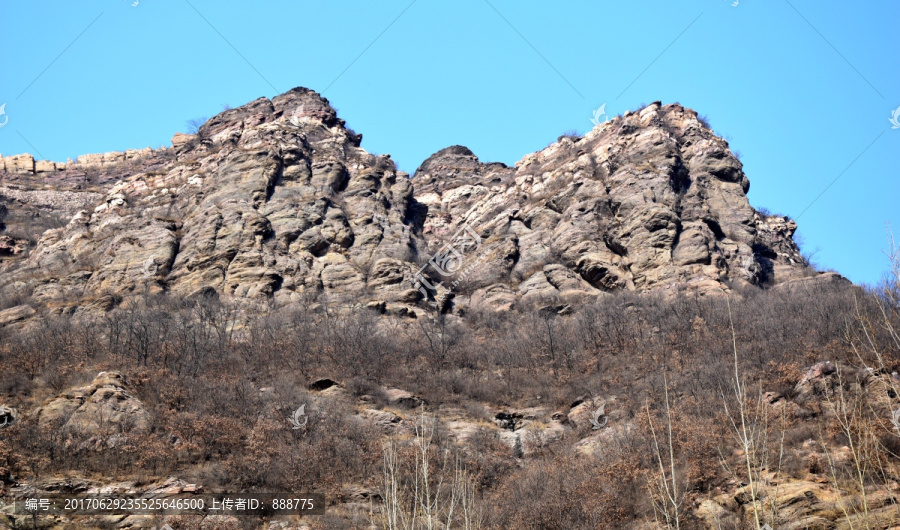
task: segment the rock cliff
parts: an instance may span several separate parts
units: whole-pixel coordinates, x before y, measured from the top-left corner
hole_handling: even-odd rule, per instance
[[[23,251],[22,239],[0,231],[11,250],[4,256],[0,240],[0,297],[25,296],[29,303],[64,311],[98,299],[106,309],[134,292],[167,291],[183,295],[210,293],[239,298],[270,299],[280,305],[322,297],[405,313],[421,311],[429,301],[448,311],[483,305],[501,309],[523,304],[564,306],[617,289],[716,292],[742,284],[767,286],[810,275],[791,237],[797,226],[791,219],[755,212],[746,196],[750,183],[725,140],[717,137],[689,108],[657,103],[601,124],[582,137],[565,136],[539,152],[527,155],[514,166],[482,162],[468,149],[457,145],[435,153],[411,176],[398,170],[390,155],[375,156],[360,148],[361,137],[347,128],[326,99],[309,89],[297,88],[272,99],[263,98],[213,117],[194,135],[176,134],[170,148],[90,155],[62,164],[35,161],[28,155],[1,158],[0,202],[20,228],[36,216],[54,215],[60,221],[39,234],[33,247]]]

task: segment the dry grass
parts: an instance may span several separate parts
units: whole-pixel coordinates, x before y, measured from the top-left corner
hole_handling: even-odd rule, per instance
[[[897,471],[900,434],[889,422],[892,399],[876,399],[846,377],[830,392],[776,415],[762,395],[778,391],[791,401],[793,389],[807,367],[825,358],[841,366],[868,366],[881,375],[900,369],[896,285],[876,290],[828,287],[804,291],[750,291],[737,298],[674,298],[616,293],[566,318],[549,313],[482,314],[415,322],[339,307],[248,310],[209,299],[180,300],[150,296],[97,320],[50,316],[31,331],[0,330],[0,400],[26,411],[63,389],[82,384],[100,370],[121,370],[154,418],[149,433],[127,433],[127,442],[102,451],[27,419],[4,431],[0,444],[0,475],[33,478],[72,473],[109,477],[191,476],[208,487],[263,491],[312,489],[338,501],[349,484],[378,490],[397,510],[385,527],[410,528],[412,520],[432,520],[459,519],[464,501],[479,522],[471,528],[623,528],[658,517],[674,528],[696,528],[691,502],[727,490],[732,479],[751,484],[751,506],[773,494],[772,479],[809,474],[810,451],[820,451],[820,469],[842,493],[856,493],[862,502],[843,507],[850,513],[868,511],[866,494],[885,485]],[[612,427],[623,429],[591,456],[574,450],[576,442],[592,434],[589,425],[568,430],[561,438],[524,455],[498,440],[486,427],[461,446],[439,425],[414,440],[397,439],[384,449],[385,433],[355,416],[357,409],[308,393],[307,384],[321,376],[342,381],[352,400],[365,395],[375,409],[386,405],[382,387],[401,387],[424,399],[426,413],[439,418],[448,407],[484,417],[486,411],[538,405],[564,414],[577,398],[616,396]],[[310,427],[299,434],[284,421],[297,403],[313,403]],[[746,511],[754,528],[779,518],[777,511]],[[834,459],[834,448],[851,445],[850,461]],[[825,448],[802,448],[810,438]]]

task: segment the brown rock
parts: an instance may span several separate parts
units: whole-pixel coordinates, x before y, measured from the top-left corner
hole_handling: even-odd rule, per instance
[[[1,311],[0,312],[0,326],[21,322],[30,318],[36,314],[34,309],[27,305],[20,305],[15,307]]]
[[[409,392],[401,389],[389,388],[384,391],[389,404],[409,409],[414,409],[423,405],[423,401]]]
[[[71,433],[84,436],[105,436],[131,431],[146,431],[149,427],[150,417],[140,400],[132,396],[127,389],[125,378],[117,372],[101,372],[88,386],[72,389],[44,403],[36,412],[37,419],[42,426],[58,426]]]

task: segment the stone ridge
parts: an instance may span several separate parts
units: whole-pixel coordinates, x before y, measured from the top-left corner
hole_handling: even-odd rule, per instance
[[[93,167],[100,166],[113,166],[128,161],[134,161],[150,156],[153,150],[149,147],[139,150],[127,150],[123,152],[109,152],[102,154],[90,154],[79,156],[74,162],[70,159],[65,163],[42,160],[35,160],[32,154],[23,154],[6,157],[0,156],[0,170],[12,173],[30,174],[51,173],[58,171],[65,171],[74,165]]]
[[[791,238],[796,226],[791,219],[757,213],[745,197],[750,184],[727,144],[699,122],[695,112],[677,105],[654,104],[596,127],[581,139],[566,137],[510,167],[499,163],[482,163],[468,148],[453,145],[424,160],[412,178],[398,169],[388,155],[375,156],[360,148],[361,136],[347,129],[326,98],[303,87],[269,99],[264,97],[211,118],[193,135],[175,134],[170,148],[81,157],[77,163],[31,173],[23,156],[6,158],[0,174],[0,205],[5,199],[11,218],[36,206],[36,191],[85,194],[77,212],[58,207],[65,224],[45,231],[27,257],[0,263],[0,297],[26,294],[30,304],[63,311],[112,308],[133,293],[164,291],[186,296],[212,293],[233,299],[270,300],[279,305],[305,303],[322,297],[412,317],[437,299],[442,309],[461,312],[480,306],[506,310],[521,305],[566,307],[616,289],[720,292],[741,284],[765,286],[809,275]],[[468,265],[465,277],[443,277],[427,263],[433,253],[449,244],[453,235],[468,228],[481,239],[479,246],[458,265]]]
[[[581,138],[562,137],[544,150],[526,156],[513,167],[481,163],[469,149],[457,145],[429,157],[414,174],[415,198],[428,208],[423,230],[426,240],[440,240],[463,224],[471,226],[486,239],[476,270],[465,277],[471,297],[457,296],[457,303],[487,303],[495,307],[509,307],[532,298],[538,305],[551,298],[564,304],[583,300],[609,290],[687,289],[704,293],[721,292],[736,284],[772,285],[810,274],[792,237],[797,225],[787,217],[762,215],[751,207],[746,196],[750,183],[726,143],[700,122],[695,112],[676,104],[663,106],[657,101],[637,113],[630,112],[598,126]]]
[[[157,150],[146,149],[83,155],[63,163],[35,159],[29,154],[0,157],[0,274],[27,255],[28,250],[34,246],[44,231],[64,225],[80,210],[94,206],[111,186],[122,179],[139,171],[151,171],[169,163],[174,155],[173,149],[162,148]]]

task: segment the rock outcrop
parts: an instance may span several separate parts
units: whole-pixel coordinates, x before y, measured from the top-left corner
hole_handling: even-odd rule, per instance
[[[804,264],[791,237],[797,225],[787,217],[763,215],[752,208],[745,196],[750,184],[727,144],[699,121],[695,112],[678,105],[654,104],[598,126],[582,138],[566,137],[510,166],[481,162],[468,148],[457,146],[441,150],[423,163],[412,178],[397,169],[389,155],[375,156],[360,148],[361,136],[347,129],[324,97],[299,87],[270,100],[265,97],[212,118],[194,135],[176,134],[172,148],[79,157],[78,161],[38,172],[31,156],[6,157],[0,171],[0,196],[16,216],[29,209],[57,211],[65,226],[48,228],[27,256],[0,266],[0,297],[15,287],[30,292],[34,303],[60,308],[81,306],[96,297],[162,290],[183,295],[212,292],[237,299],[270,299],[282,305],[322,296],[412,317],[429,302],[445,311],[478,306],[508,309],[521,305],[565,307],[617,289],[721,292],[738,284],[771,285],[813,274]],[[39,175],[48,175],[49,196],[43,196],[34,183]]]
[[[80,156],[77,161],[62,163],[34,159],[30,154],[0,157],[0,273],[18,265],[36,245],[42,235],[48,230],[62,227],[81,210],[91,209],[104,198],[106,191],[117,182],[140,171],[150,171],[168,164],[174,156],[172,149],[147,149]]]
[[[149,415],[142,403],[128,391],[126,380],[119,372],[101,372],[89,385],[67,391],[43,404],[35,413],[40,425],[59,427],[65,432],[82,436],[113,436],[126,432],[144,432],[149,426]]]
[[[499,164],[482,164],[469,149],[458,146],[442,150],[426,160],[413,177],[417,200],[428,207],[423,230],[427,241],[442,241],[464,222],[482,235],[481,263],[465,278],[474,301],[486,301],[496,306],[504,301],[555,298],[568,302],[615,289],[645,290],[686,288],[702,292],[717,292],[734,283],[771,284],[802,276],[805,271],[797,248],[791,239],[797,224],[783,216],[767,216],[754,210],[746,198],[749,182],[727,142],[717,137],[699,121],[696,113],[677,105],[662,105],[656,102],[637,113],[627,113],[595,128],[582,138],[565,136],[540,152],[528,155],[512,168]]]
[[[20,305],[1,311],[0,312],[0,326],[21,322],[28,319],[36,314],[33,308],[27,305]]]
[[[186,295],[209,290],[234,297],[274,297],[279,304],[298,300],[307,290],[359,300],[367,294],[388,301],[415,302],[411,270],[416,236],[408,223],[408,209],[413,200],[411,183],[389,158],[373,156],[359,148],[360,137],[349,132],[326,101],[307,89],[296,89],[272,100],[264,99],[225,112],[207,122],[195,137],[176,138],[175,159],[166,167],[129,176],[111,187],[97,204],[74,215],[65,227],[48,231],[14,276],[32,284],[35,299],[46,302],[61,294],[60,279],[72,286],[68,293],[126,293],[148,285]],[[49,281],[29,281],[39,271],[53,278]]]
[[[13,408],[9,407],[5,405],[0,405],[0,428],[4,428],[9,426],[13,424],[16,420],[18,416],[18,412]]]
[[[138,150],[127,150],[123,152],[111,152],[100,154],[90,154],[79,156],[76,161],[69,160],[64,163],[42,160],[35,160],[31,154],[22,154],[5,157],[0,154],[0,171],[12,174],[30,175],[35,174],[74,171],[80,169],[103,167],[107,168],[118,167],[125,162],[135,162],[154,157],[154,152],[150,147]]]

